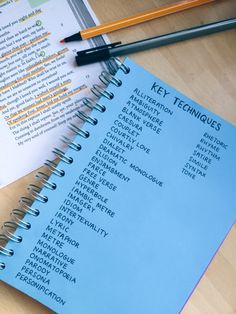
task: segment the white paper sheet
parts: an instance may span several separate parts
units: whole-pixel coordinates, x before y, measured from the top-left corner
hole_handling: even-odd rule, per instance
[[[92,84],[98,82],[98,76],[103,68],[101,64],[79,67],[75,66],[75,57],[76,51],[92,47],[104,43],[104,39],[100,37],[93,40],[63,44],[58,41],[63,38],[68,36],[82,29],[94,25],[95,16],[87,2],[77,0],[21,0],[19,1],[6,1],[0,4],[0,145],[1,149],[0,158],[0,187],[4,186],[41,166],[45,160],[53,158],[52,149],[61,145],[60,135],[68,132],[68,123],[76,118],[74,113],[82,105],[81,98],[90,95],[90,88]]]

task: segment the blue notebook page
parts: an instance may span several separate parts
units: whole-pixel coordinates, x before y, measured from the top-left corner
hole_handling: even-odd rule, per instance
[[[2,280],[29,295],[58,313],[68,314],[73,313],[106,314],[118,314],[123,313],[136,314],[179,313],[235,221],[236,215],[236,166],[235,162],[236,148],[236,128],[196,103],[127,58],[124,64],[131,69],[127,75],[120,68],[115,77],[123,82],[120,87],[110,84],[107,90],[115,95],[111,100],[102,97],[99,102],[107,108],[104,114],[94,110],[91,116],[99,119],[96,127],[86,123],[83,128],[91,133],[88,139],[77,136],[76,140],[83,146],[79,152],[69,148],[66,154],[74,159],[72,164],[61,163],[57,166],[65,171],[65,177],[51,176],[50,180],[58,185],[55,191],[44,188],[41,193],[49,198],[47,203],[34,202],[33,207],[41,211],[38,217],[27,216],[23,219],[31,224],[30,230],[17,229],[16,233],[24,238],[21,244],[9,242],[7,246],[15,251],[12,257],[0,255],[0,259],[6,266],[0,273]]]

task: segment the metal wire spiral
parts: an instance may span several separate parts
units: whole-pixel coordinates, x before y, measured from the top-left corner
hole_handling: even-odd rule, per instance
[[[42,194],[43,187],[54,191],[57,187],[56,183],[51,181],[51,176],[52,174],[58,177],[64,177],[65,171],[57,166],[57,162],[49,160],[46,160],[44,164],[48,172],[38,171],[36,174],[37,183],[33,184],[29,184],[28,189],[30,197],[21,197],[19,201],[19,208],[12,209],[11,216],[11,220],[4,222],[2,228],[2,232],[0,235],[0,254],[7,256],[14,256],[14,250],[4,246],[10,241],[17,243],[23,242],[23,237],[16,232],[16,229],[20,228],[28,231],[31,227],[31,223],[26,220],[27,214],[36,217],[41,213],[35,206],[38,202],[34,203],[35,200],[42,203],[47,203],[48,199],[47,195]],[[119,88],[122,84],[122,81],[114,77],[115,74],[119,68],[127,75],[131,70],[117,58],[111,58],[111,59],[108,65],[108,71],[103,71],[99,77],[100,80],[105,87],[102,87],[97,84],[94,84],[90,91],[99,99],[104,96],[110,100],[114,98],[114,94],[108,90],[106,88],[108,84],[112,84]],[[82,104],[91,110],[96,110],[102,113],[106,111],[106,107],[97,100],[96,101],[90,98],[86,97],[82,99]],[[54,148],[53,152],[58,159],[67,164],[73,163],[73,158],[59,148]],[[77,111],[76,116],[84,122],[96,126],[99,120],[88,115],[81,111]],[[63,135],[60,140],[68,147],[76,151],[80,151],[82,147],[80,144]],[[69,129],[74,133],[86,139],[90,136],[89,132],[80,128],[73,123],[69,123]],[[0,270],[7,268],[4,262],[0,261]]]

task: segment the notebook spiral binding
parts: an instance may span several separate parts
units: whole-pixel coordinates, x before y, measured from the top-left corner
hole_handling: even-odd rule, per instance
[[[40,211],[32,206],[34,200],[44,203],[47,203],[48,197],[41,194],[42,187],[52,190],[55,190],[57,187],[56,183],[50,181],[50,175],[53,174],[62,178],[65,174],[65,170],[58,168],[57,163],[54,161],[46,160],[44,164],[50,174],[47,174],[41,171],[38,171],[35,176],[39,184],[29,184],[28,189],[30,197],[21,197],[19,201],[19,208],[13,209],[10,214],[11,220],[4,222],[2,226],[2,232],[0,235],[0,254],[8,256],[13,256],[15,251],[4,246],[10,241],[18,243],[22,242],[23,237],[15,233],[17,228],[21,228],[27,230],[31,229],[31,224],[24,219],[27,214],[37,217],[40,213]],[[114,77],[115,74],[119,68],[127,75],[131,70],[117,58],[112,58],[107,62],[108,71],[103,71],[99,76],[100,81],[105,85],[105,88],[98,85],[94,84],[90,91],[99,99],[101,97],[105,97],[111,100],[115,95],[111,92],[106,90],[106,86],[111,83],[118,87],[122,85],[122,81]],[[106,107],[98,102],[86,97],[83,100],[83,105],[91,110],[95,109],[102,113],[106,110]],[[60,149],[54,147],[53,152],[57,158],[65,163],[70,164],[73,162],[73,158],[69,156]],[[69,129],[76,135],[82,136],[86,139],[90,136],[89,132],[77,126],[73,123],[69,123]],[[84,123],[88,123],[95,126],[99,123],[97,119],[87,115],[81,111],[77,111],[76,116],[81,119]],[[60,139],[67,147],[77,151],[81,151],[81,145],[63,135]],[[4,270],[6,266],[4,262],[0,261],[0,270]]]

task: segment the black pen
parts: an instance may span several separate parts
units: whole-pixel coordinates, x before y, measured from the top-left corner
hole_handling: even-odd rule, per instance
[[[111,57],[115,57],[137,52],[166,45],[193,38],[207,35],[226,30],[232,29],[236,27],[236,18],[232,18],[230,19],[224,20],[213,23],[207,24],[200,26],[182,30],[175,32],[131,43],[127,44],[121,45],[120,46],[121,42],[106,45],[82,51],[77,52],[76,61],[78,66],[106,60]]]

